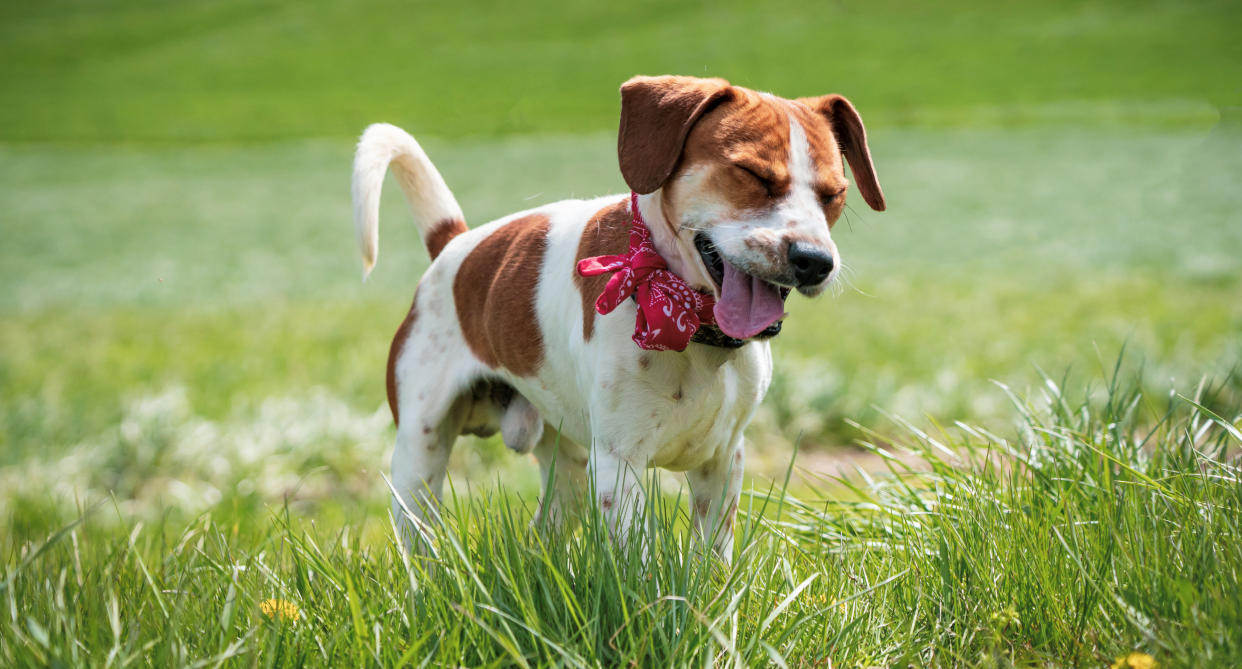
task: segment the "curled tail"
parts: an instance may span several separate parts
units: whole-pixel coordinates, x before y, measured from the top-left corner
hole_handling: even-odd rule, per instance
[[[378,223],[380,196],[385,172],[391,167],[414,215],[420,234],[433,260],[451,239],[467,229],[461,209],[445,182],[416,140],[404,130],[390,124],[381,123],[368,126],[359,141],[355,156],[352,181],[352,193],[355,228],[364,266],[364,280],[374,266],[378,253]]]

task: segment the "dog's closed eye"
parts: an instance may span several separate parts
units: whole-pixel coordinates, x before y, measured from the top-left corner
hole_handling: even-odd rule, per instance
[[[821,205],[826,208],[836,203],[840,197],[844,194],[845,189],[829,192],[823,191],[819,193],[819,197]]]
[[[776,185],[774,179],[767,175],[761,173],[756,169],[740,164],[735,164],[734,167],[741,172],[758,185],[767,193],[769,197],[776,197],[777,193]]]

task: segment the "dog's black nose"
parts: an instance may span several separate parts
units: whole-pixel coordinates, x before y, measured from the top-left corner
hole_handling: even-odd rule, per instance
[[[795,280],[799,286],[811,286],[821,284],[828,276],[835,265],[833,256],[822,248],[801,242],[792,242],[789,247],[788,258],[793,268]]]

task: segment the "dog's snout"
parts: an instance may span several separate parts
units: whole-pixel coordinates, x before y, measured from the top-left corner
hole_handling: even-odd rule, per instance
[[[835,265],[835,261],[833,257],[827,250],[810,244],[799,242],[792,242],[789,247],[788,258],[793,270],[795,279],[799,287],[817,285],[821,283],[828,277]]]

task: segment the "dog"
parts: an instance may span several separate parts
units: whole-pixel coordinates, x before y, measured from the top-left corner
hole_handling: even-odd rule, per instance
[[[850,101],[839,95],[790,100],[732,85],[724,79],[639,75],[620,86],[619,168],[631,194],[551,203],[469,229],[456,199],[417,141],[395,125],[368,126],[357,146],[352,181],[355,226],[366,277],[377,261],[379,192],[390,167],[412,210],[432,262],[418,284],[411,307],[392,340],[387,365],[387,399],[398,431],[390,469],[394,518],[408,546],[439,499],[451,450],[459,434],[489,435],[499,431],[508,448],[537,456],[545,485],[535,520],[561,523],[581,512],[581,498],[597,505],[615,536],[624,539],[643,505],[642,473],[650,467],[686,472],[697,536],[728,562],[744,464],[743,432],[771,383],[770,338],[779,332],[789,292],[817,297],[840,272],[840,256],[830,233],[846,202],[845,158],[864,201],[875,211],[886,209],[861,118]]]

